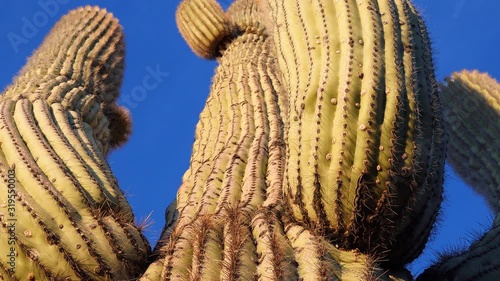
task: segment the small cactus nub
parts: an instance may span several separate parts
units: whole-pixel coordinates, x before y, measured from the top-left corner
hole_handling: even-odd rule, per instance
[[[220,55],[219,50],[219,46],[224,39],[231,35],[231,28],[228,19],[220,5],[214,0],[183,0],[177,10],[176,16],[177,24],[182,35],[195,54],[203,58],[212,59]]]

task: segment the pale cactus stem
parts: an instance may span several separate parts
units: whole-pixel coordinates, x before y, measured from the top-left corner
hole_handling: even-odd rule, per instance
[[[487,74],[476,71],[465,71],[453,73],[450,78],[446,79],[447,85],[441,84],[441,95],[443,102],[443,109],[445,120],[450,137],[448,149],[448,161],[460,177],[476,191],[481,194],[495,213],[500,212],[500,173],[498,169],[500,165],[500,121],[500,84]]]
[[[414,259],[422,251],[437,215],[442,197],[445,139],[429,40],[424,23],[410,2],[406,0],[332,1],[314,1],[260,0],[263,12],[273,18],[264,22],[272,33],[273,42],[277,49],[279,66],[283,76],[283,84],[290,97],[286,135],[286,163],[284,185],[284,195],[290,214],[297,222],[322,231],[330,240],[346,249],[357,248],[366,253],[384,253],[392,266],[400,266]]]
[[[275,72],[275,60],[265,35],[260,32],[243,32],[250,23],[243,19],[253,17],[252,3],[245,1],[249,8],[237,13],[224,15],[231,21],[232,33],[241,35],[231,41],[221,42],[218,50],[221,54],[210,94],[197,126],[190,167],[183,177],[183,182],[178,192],[174,211],[167,211],[167,217],[178,217],[174,227],[167,226],[157,251],[164,262],[160,277],[156,273],[159,269],[159,263],[153,264],[143,277],[143,280],[185,280],[249,280],[260,274],[265,280],[283,280],[294,279],[296,271],[292,265],[291,247],[278,220],[263,215],[263,213],[280,214],[282,169],[284,159],[283,128],[280,105],[284,103],[278,95],[281,86]],[[193,1],[185,1],[179,7],[179,11],[188,9]],[[177,23],[181,26],[194,26],[191,22]],[[190,46],[197,45],[191,42]]]
[[[143,272],[151,248],[141,232],[134,224],[134,215],[106,161],[106,153],[108,149],[126,140],[130,125],[127,112],[114,103],[118,95],[123,71],[124,44],[120,26],[115,18],[104,10],[92,7],[85,7],[73,11],[61,19],[0,98],[0,228],[0,279],[11,280],[130,280]],[[14,272],[10,271],[8,254],[16,254],[16,266]],[[15,218],[15,230],[10,224]]]

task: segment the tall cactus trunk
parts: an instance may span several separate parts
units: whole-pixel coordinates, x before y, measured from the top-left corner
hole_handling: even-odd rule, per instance
[[[500,160],[500,125],[498,121],[500,117],[500,84],[488,75],[477,71],[461,71],[446,79],[447,83],[441,85],[441,93],[443,104],[444,119],[450,136],[448,155],[449,163],[462,178],[467,183],[486,200],[496,217],[490,229],[464,251],[448,253],[441,256],[439,260],[419,277],[418,281],[445,280],[468,280],[495,281],[499,279],[500,273],[500,175],[498,171]]]

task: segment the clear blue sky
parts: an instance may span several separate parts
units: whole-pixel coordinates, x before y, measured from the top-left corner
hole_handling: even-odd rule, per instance
[[[145,234],[154,246],[164,223],[164,210],[173,199],[184,172],[188,167],[195,126],[209,91],[210,80],[214,72],[215,63],[198,58],[189,50],[176,29],[174,13],[179,0],[122,1],[42,0],[3,1],[0,13],[0,89],[6,87],[55,22],[69,10],[82,5],[98,5],[111,11],[120,21],[124,29],[127,44],[126,69],[120,102],[131,109],[134,125],[133,135],[125,146],[111,154],[109,161],[121,187],[126,193],[138,220],[153,212],[154,223]],[[489,72],[494,77],[500,80],[500,57],[497,52],[500,45],[500,0],[413,0],[424,15],[433,40],[437,74],[440,81],[452,72],[467,68]],[[448,167],[445,188],[446,199],[441,224],[437,229],[438,233],[424,253],[413,265],[413,272],[417,272],[427,265],[436,250],[446,249],[458,245],[466,245],[472,234],[480,231],[490,224],[491,217],[482,200],[465,185]],[[150,90],[143,96],[133,95],[142,85],[149,68],[167,72],[168,76],[160,78],[155,88]],[[10,32],[25,38],[22,44],[12,44],[7,36]],[[223,6],[227,7],[231,0],[222,0]],[[31,24],[35,27],[29,30],[25,26]]]

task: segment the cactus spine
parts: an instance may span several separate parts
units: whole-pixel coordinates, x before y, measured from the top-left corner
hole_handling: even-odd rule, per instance
[[[0,247],[0,267],[4,272],[1,277],[8,280],[122,280],[137,277],[142,271],[150,251],[149,244],[135,225],[132,211],[110,170],[105,158],[108,149],[126,139],[130,129],[128,113],[115,104],[121,82],[124,50],[121,28],[111,14],[97,8],[85,7],[71,12],[60,21],[0,98],[0,190],[0,240],[3,246],[12,241],[13,250],[8,247]],[[8,257],[13,251],[16,256],[16,270],[9,270]],[[16,220],[14,229],[10,219]]]

